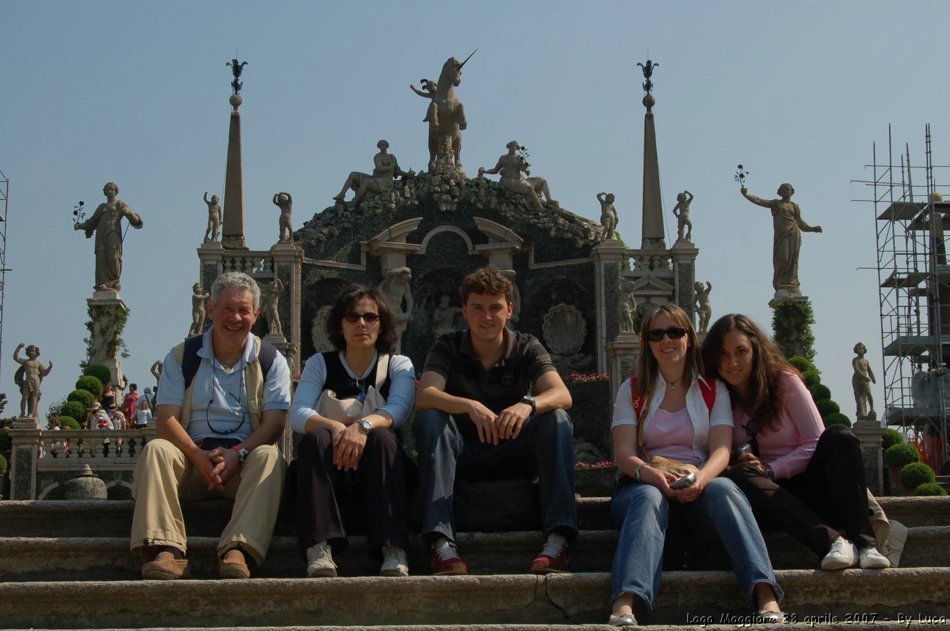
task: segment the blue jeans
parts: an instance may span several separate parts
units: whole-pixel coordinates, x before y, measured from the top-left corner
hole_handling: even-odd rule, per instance
[[[612,602],[624,593],[631,593],[640,599],[649,613],[660,590],[664,544],[672,507],[660,490],[650,484],[633,482],[618,489],[611,501],[612,516],[620,529],[612,570]],[[753,591],[755,585],[763,582],[772,585],[780,602],[784,594],[776,581],[765,544],[746,498],[733,482],[725,478],[715,478],[708,483],[703,492],[695,501],[673,507],[678,519],[687,519],[691,527],[707,532],[711,529],[716,532],[730,558],[733,569],[742,588],[756,609]]]
[[[428,410],[417,417],[414,429],[415,442],[419,457],[419,484],[423,511],[422,537],[430,541],[440,535],[454,541],[455,533],[453,496],[456,477],[466,480],[533,478],[537,476],[539,481],[542,522],[545,535],[556,529],[570,540],[577,534],[577,519],[574,492],[574,468],[573,429],[568,413],[560,409],[531,417],[516,439],[502,440],[497,446],[464,439],[452,415],[436,410]]]

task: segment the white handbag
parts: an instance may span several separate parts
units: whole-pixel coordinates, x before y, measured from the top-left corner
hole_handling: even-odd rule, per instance
[[[387,378],[390,357],[387,353],[378,358],[374,384],[369,386],[364,397],[355,396],[339,399],[333,390],[327,389],[323,391],[317,403],[316,410],[319,415],[342,422],[348,422],[354,419],[358,419],[374,412],[386,403],[385,399],[379,390]]]

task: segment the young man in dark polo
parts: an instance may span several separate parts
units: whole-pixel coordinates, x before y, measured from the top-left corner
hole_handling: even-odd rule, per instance
[[[494,267],[486,267],[467,275],[460,290],[468,330],[451,332],[440,337],[429,352],[417,390],[416,407],[421,413],[415,424],[415,439],[418,452],[423,509],[422,537],[432,548],[432,574],[467,574],[468,568],[456,549],[453,498],[455,478],[470,480],[525,478],[539,480],[543,530],[546,537],[544,547],[530,565],[531,573],[567,572],[568,563],[567,546],[577,533],[574,478],[573,428],[567,412],[573,401],[544,347],[534,336],[513,331],[505,327],[512,314],[512,284]]]

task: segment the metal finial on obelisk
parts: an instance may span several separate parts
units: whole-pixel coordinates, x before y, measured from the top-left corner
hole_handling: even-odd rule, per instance
[[[642,86],[646,94],[643,100],[644,107],[645,106],[649,112],[655,103],[655,99],[652,95],[653,82],[652,81],[652,76],[654,68],[658,67],[659,63],[654,63],[651,59],[647,59],[646,64],[638,62],[637,65],[642,69],[644,80]]]

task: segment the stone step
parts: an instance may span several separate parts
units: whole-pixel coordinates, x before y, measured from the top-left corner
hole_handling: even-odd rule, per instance
[[[0,537],[27,534],[44,537],[97,536],[117,537],[126,536],[129,531],[134,503],[129,500],[101,501],[88,500],[84,501],[0,501]],[[879,499],[887,515],[909,527],[918,526],[950,526],[950,496],[944,497],[884,497]],[[229,505],[224,499],[186,503],[184,510],[190,535],[214,536],[221,532],[230,513]],[[585,530],[607,530],[615,527],[609,513],[609,498],[579,498],[578,509],[581,528]],[[293,520],[286,516],[281,516],[274,532],[284,535],[294,535]]]
[[[286,579],[257,578],[246,581],[89,581],[0,583],[0,625],[18,628],[128,628],[141,626],[191,628],[257,626],[267,628],[330,625],[362,625],[388,628],[397,625],[479,625],[481,629],[497,628],[485,625],[603,625],[608,613],[609,575],[604,572],[540,576],[533,575],[388,578]],[[809,623],[814,616],[826,627],[833,615],[844,628],[855,629],[846,622],[857,617],[862,624],[873,615],[875,629],[896,623],[898,616],[945,618],[930,628],[946,628],[947,603],[950,599],[950,568],[904,568],[879,571],[780,570],[777,576],[786,593],[784,608],[797,623]],[[749,616],[747,597],[740,593],[731,571],[665,572],[655,611],[647,622],[692,627],[714,623],[735,626],[754,622],[744,617],[721,619],[722,614]]]
[[[382,628],[388,631],[597,631],[617,631],[618,627],[607,624],[461,624],[442,625],[434,624],[408,625],[335,625],[303,626],[297,625],[281,627],[268,626],[238,627],[243,631],[272,631],[277,628],[286,631],[378,631]],[[937,616],[897,614],[885,620],[884,616],[870,615],[858,612],[849,617],[847,623],[844,616],[810,616],[807,623],[809,631],[905,631],[908,627],[933,629],[946,622],[946,617]],[[701,628],[708,631],[737,631],[745,620],[738,620],[724,613],[725,618],[736,620],[730,624],[656,624],[649,624],[649,631],[683,631],[687,629]],[[229,631],[236,627],[175,627],[179,631],[193,629],[197,631]],[[167,631],[168,627],[139,627],[140,631]],[[119,629],[107,628],[99,631],[125,631]],[[828,617],[828,622],[817,621]],[[858,623],[858,618],[868,620]],[[721,616],[713,616],[716,621]]]
[[[139,577],[141,560],[129,551],[129,540],[124,537],[0,537],[0,581],[134,580]],[[508,533],[461,533],[458,540],[459,548],[475,575],[516,574],[524,572],[542,543],[540,532],[512,532]],[[900,567],[950,567],[950,526],[917,526],[909,529],[906,545],[900,561]],[[665,554],[665,570],[725,570],[730,568],[728,557],[719,542],[713,539],[684,542],[671,539]],[[617,539],[616,530],[583,531],[572,547],[572,570],[576,572],[602,572],[610,569]],[[291,578],[304,576],[306,563],[294,537],[278,536],[274,540],[266,561],[254,574],[264,578]],[[809,569],[818,567],[816,557],[806,548],[784,533],[766,533],[766,540],[774,567],[780,569]],[[348,549],[334,556],[341,576],[372,576],[378,573],[379,563],[370,558],[364,537],[352,537]],[[198,578],[214,578],[217,571],[216,549],[217,537],[191,537],[189,541],[190,570]],[[429,560],[421,540],[415,537],[409,549],[410,574],[424,575],[429,573]]]

